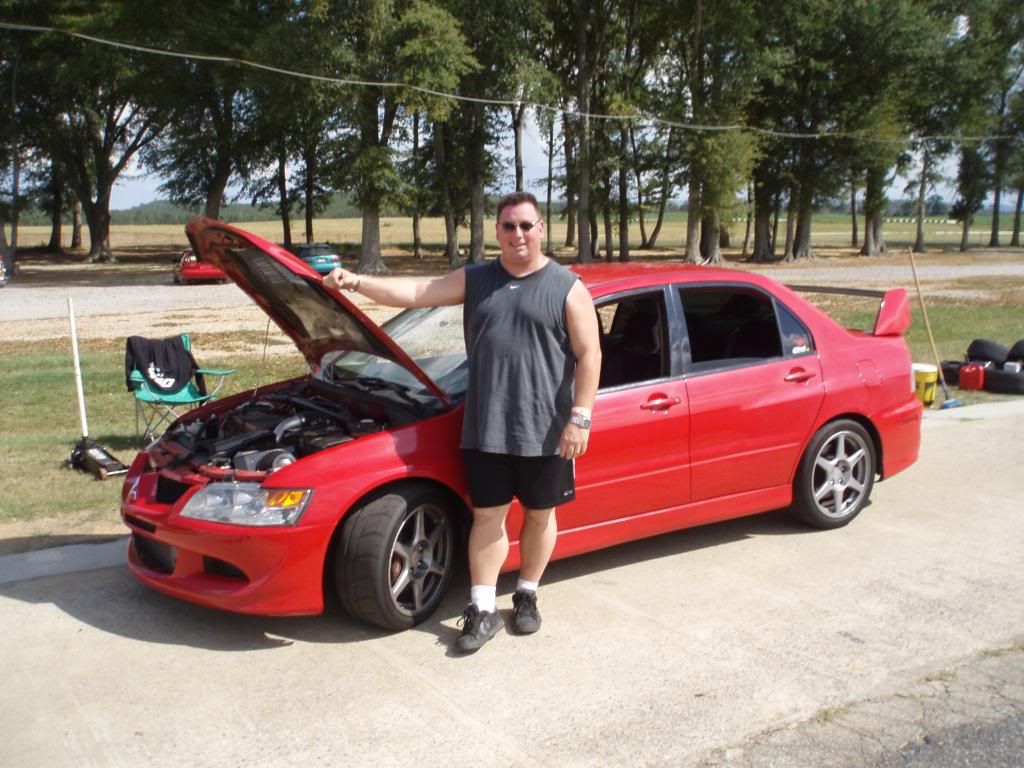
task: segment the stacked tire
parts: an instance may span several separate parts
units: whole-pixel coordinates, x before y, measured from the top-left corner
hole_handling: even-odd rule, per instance
[[[1016,395],[1024,395],[1024,339],[1018,340],[1015,344],[1008,348],[998,342],[986,339],[974,339],[968,347],[966,357],[967,363],[979,363],[985,365],[984,378],[984,390],[992,393]],[[964,364],[957,361],[942,361],[943,376],[948,385],[959,383],[959,369]]]

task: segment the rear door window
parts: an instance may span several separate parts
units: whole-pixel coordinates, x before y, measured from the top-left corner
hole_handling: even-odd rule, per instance
[[[682,288],[680,291],[690,348],[690,371],[702,371],[757,363],[768,360],[781,358],[784,354],[779,322],[773,300],[768,296],[752,289],[716,286],[707,288]],[[809,346],[809,336],[804,332],[804,338]],[[791,349],[801,345],[795,343],[790,345]],[[790,315],[792,322],[799,323]]]

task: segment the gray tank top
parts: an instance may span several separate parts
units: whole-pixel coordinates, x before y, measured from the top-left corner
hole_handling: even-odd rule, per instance
[[[461,448],[523,456],[557,455],[558,443],[571,412],[576,361],[570,346],[566,320],[566,299],[578,276],[553,261],[525,277],[515,278],[497,260],[465,267],[466,293],[464,308],[464,330],[469,370]]]

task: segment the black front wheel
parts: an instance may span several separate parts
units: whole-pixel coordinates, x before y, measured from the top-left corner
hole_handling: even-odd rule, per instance
[[[800,519],[815,528],[832,529],[844,526],[856,517],[867,503],[873,486],[877,463],[873,441],[865,429],[855,421],[843,419],[824,425],[813,437],[801,461],[794,484],[792,512]]]
[[[397,487],[352,512],[344,522],[334,561],[334,574],[337,591],[344,608],[353,617],[392,630],[407,629],[427,619],[436,609],[446,594],[456,562],[456,517],[448,500],[429,486],[410,484]]]

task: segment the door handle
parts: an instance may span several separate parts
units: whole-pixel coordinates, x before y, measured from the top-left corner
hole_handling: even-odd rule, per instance
[[[798,382],[796,383],[804,382],[816,376],[816,373],[812,371],[808,371],[804,369],[795,369],[784,377],[784,381],[789,382]]]
[[[659,411],[669,410],[672,407],[681,403],[681,397],[659,397],[650,399],[639,407],[644,410]]]

